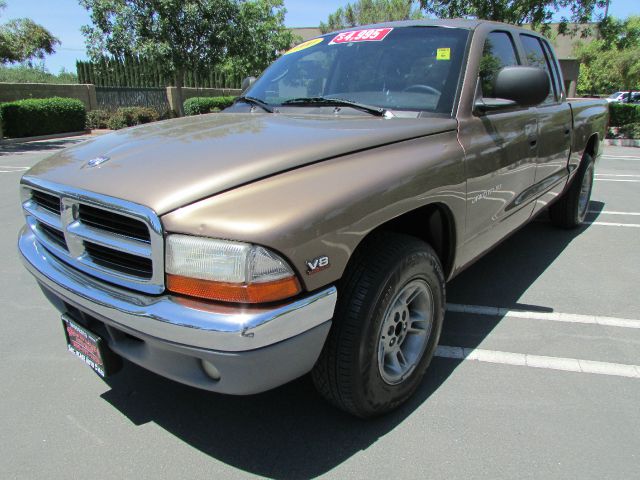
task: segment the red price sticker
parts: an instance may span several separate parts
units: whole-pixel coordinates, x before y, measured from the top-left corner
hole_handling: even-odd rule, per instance
[[[356,42],[375,41],[382,41],[394,28],[379,28],[377,29],[371,29],[357,30],[340,33],[329,42],[329,45],[336,44]]]

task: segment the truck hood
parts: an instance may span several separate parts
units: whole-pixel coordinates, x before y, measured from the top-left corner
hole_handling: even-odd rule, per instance
[[[33,167],[26,175],[126,200],[150,207],[160,215],[217,193],[278,173],[351,152],[454,129],[457,121],[448,118],[392,119],[364,116],[337,117],[333,116],[238,113],[223,113],[198,116],[165,121],[127,129],[101,136],[59,152]],[[91,167],[86,162],[99,157],[109,157],[104,163]]]

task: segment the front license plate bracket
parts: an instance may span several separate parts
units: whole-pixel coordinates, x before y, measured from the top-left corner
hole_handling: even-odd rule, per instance
[[[78,357],[101,377],[105,378],[119,370],[121,362],[119,357],[110,349],[103,338],[81,325],[66,314],[62,314],[62,321],[67,344],[68,351]]]

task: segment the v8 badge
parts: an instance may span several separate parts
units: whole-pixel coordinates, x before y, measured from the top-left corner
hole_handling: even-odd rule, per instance
[[[321,256],[314,259],[306,261],[307,270],[306,274],[311,275],[317,273],[330,267],[329,256]]]

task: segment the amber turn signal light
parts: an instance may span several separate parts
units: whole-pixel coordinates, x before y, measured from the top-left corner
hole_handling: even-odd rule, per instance
[[[297,295],[301,290],[299,283],[295,277],[290,277],[268,282],[245,284],[226,283],[193,278],[171,274],[166,274],[167,288],[172,292],[205,299],[218,301],[238,303],[262,303],[279,301]]]

